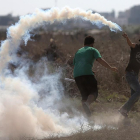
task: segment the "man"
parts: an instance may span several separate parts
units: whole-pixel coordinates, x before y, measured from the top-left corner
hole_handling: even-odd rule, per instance
[[[112,67],[103,59],[102,59],[100,54],[98,50],[94,48],[93,49],[94,42],[94,38],[90,36],[87,36],[84,41],[84,47],[83,47],[76,52],[74,59],[74,77],[77,85],[80,91],[82,98],[82,104],[85,111],[88,116],[91,116],[91,112],[89,108],[90,104],[95,101],[98,95],[97,81],[96,80],[92,71],[93,64],[96,59],[100,64],[109,69],[113,71],[117,71],[117,69],[116,67]]]
[[[47,59],[50,61],[55,61],[58,57],[57,51],[57,47],[54,39],[51,38],[50,41],[50,43],[47,49],[45,49],[45,52],[47,56]]]
[[[126,69],[126,77],[127,81],[130,86],[131,92],[131,96],[129,100],[120,108],[119,112],[125,117],[129,116],[128,115],[128,113],[136,102],[137,102],[140,96],[140,85],[138,79],[138,75],[140,68],[140,44],[132,43],[126,33],[122,33],[124,34],[122,35],[126,40],[128,45],[130,46],[131,50],[130,55],[130,59],[128,65]]]

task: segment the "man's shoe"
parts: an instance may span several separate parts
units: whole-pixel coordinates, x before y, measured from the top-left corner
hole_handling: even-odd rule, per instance
[[[118,110],[120,114],[126,118],[128,118],[128,114],[124,111],[120,109]]]
[[[83,105],[84,110],[88,117],[92,116],[91,115],[91,112],[88,105],[84,102]]]

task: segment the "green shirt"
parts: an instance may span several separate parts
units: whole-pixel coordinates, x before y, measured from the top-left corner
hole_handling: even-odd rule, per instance
[[[86,46],[82,48],[77,51],[74,58],[74,78],[79,76],[86,75],[94,75],[94,73],[92,71],[93,64],[95,60],[95,59],[100,58],[101,58],[101,56],[98,50],[92,47],[90,47]]]

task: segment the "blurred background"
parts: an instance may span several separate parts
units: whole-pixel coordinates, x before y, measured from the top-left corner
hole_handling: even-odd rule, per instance
[[[101,0],[100,1],[94,0],[83,1],[79,0],[76,1],[72,0],[71,1],[65,0],[23,0],[17,1],[19,0],[14,0],[8,1],[10,0],[4,0],[6,1],[2,1],[0,7],[0,29],[5,29],[12,24],[13,24],[19,20],[19,17],[27,14],[32,13],[38,8],[44,9],[45,10],[49,9],[53,7],[57,7],[61,8],[65,6],[68,6],[72,8],[77,8],[77,7],[81,8],[85,10],[92,10],[94,14],[95,12],[99,13],[103,16],[109,20],[113,21],[122,26],[127,25],[139,25],[140,23],[140,15],[139,17],[140,9],[140,1],[138,0],[129,1],[125,0],[122,1],[118,0],[119,1],[111,0],[105,0],[107,1]],[[88,24],[79,21],[80,27],[85,27],[89,26]],[[76,23],[73,21],[72,20],[70,24],[69,22],[69,26],[72,26]]]

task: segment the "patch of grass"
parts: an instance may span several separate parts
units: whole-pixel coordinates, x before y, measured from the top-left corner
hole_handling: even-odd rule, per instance
[[[119,92],[114,92],[106,90],[100,89],[99,92],[99,94],[100,92],[99,97],[102,102],[107,102],[105,101],[110,102],[122,102],[123,103],[127,101],[129,99],[125,96],[120,94],[117,93]]]

